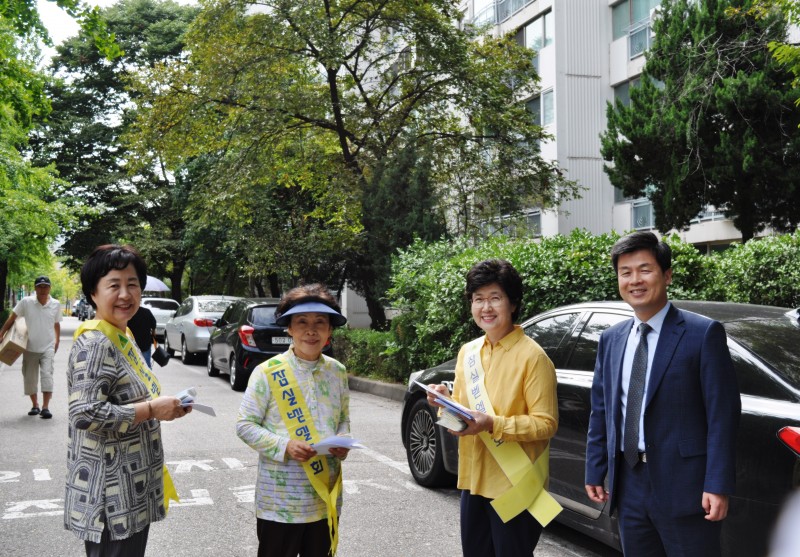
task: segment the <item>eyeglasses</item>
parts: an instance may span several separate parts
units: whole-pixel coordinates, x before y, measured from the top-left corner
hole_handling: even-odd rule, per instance
[[[491,296],[488,298],[473,298],[471,302],[474,308],[483,307],[487,302],[491,307],[495,308],[499,307],[504,301],[504,298],[500,296]]]

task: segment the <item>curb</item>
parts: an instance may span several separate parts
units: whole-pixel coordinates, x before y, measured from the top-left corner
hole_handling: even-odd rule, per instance
[[[407,388],[402,385],[382,382],[350,375],[348,378],[348,385],[351,390],[362,392],[402,402],[404,398]]]

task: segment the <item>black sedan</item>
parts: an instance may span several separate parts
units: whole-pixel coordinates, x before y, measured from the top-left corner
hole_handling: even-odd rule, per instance
[[[231,388],[236,391],[243,391],[246,387],[250,376],[255,367],[270,357],[285,351],[291,343],[291,338],[287,333],[285,328],[275,324],[275,311],[279,300],[272,298],[239,299],[230,305],[214,324],[215,328],[210,335],[207,356],[207,374],[213,377],[219,375],[221,371],[229,375]]]
[[[731,499],[729,514],[723,525],[723,554],[727,557],[750,557],[766,554],[769,534],[784,500],[800,483],[800,359],[797,351],[800,346],[800,327],[798,311],[772,307],[729,303],[672,301],[676,307],[718,320],[725,326],[742,396],[742,411],[737,450],[737,491]],[[605,329],[634,315],[631,308],[622,302],[599,302],[565,306],[541,314],[523,323],[524,332],[540,344],[554,363],[558,375],[559,427],[550,449],[550,491],[565,509],[557,520],[613,547],[620,549],[616,515],[610,515],[606,507],[588,500],[584,486],[585,445],[590,411],[590,392],[599,337]],[[457,439],[435,425],[435,411],[428,406],[423,391],[410,381],[405,397],[401,427],[403,441],[412,473],[417,482],[425,486],[452,485],[458,466]],[[411,378],[425,384],[442,382],[452,387],[455,359],[438,366],[412,374]]]

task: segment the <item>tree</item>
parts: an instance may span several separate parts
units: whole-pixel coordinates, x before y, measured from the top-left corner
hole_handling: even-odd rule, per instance
[[[476,208],[489,218],[530,204],[548,206],[577,192],[539,154],[538,143],[545,136],[520,101],[534,91],[537,79],[530,52],[508,37],[495,38],[453,25],[460,13],[456,0],[407,1],[403,0],[324,2],[317,0],[272,0],[265,2],[222,0],[208,3],[193,27],[188,58],[142,77],[156,92],[142,127],[145,144],[155,147],[175,163],[186,157],[223,152],[224,174],[233,196],[241,184],[254,183],[254,168],[271,177],[261,183],[282,184],[282,167],[308,169],[304,159],[325,160],[321,177],[314,167],[309,174],[293,175],[295,186],[311,192],[314,199],[332,195],[353,205],[333,219],[359,235],[357,245],[348,242],[347,278],[366,296],[373,324],[383,322],[382,294],[363,285],[387,280],[372,274],[386,266],[365,267],[366,246],[381,245],[381,235],[403,223],[424,226],[423,219],[413,219],[404,211],[426,206],[427,200],[396,204],[385,219],[397,216],[397,222],[387,229],[377,218],[370,221],[362,204],[373,199],[365,192],[381,183],[372,178],[400,160],[401,152],[425,154],[433,178],[440,178],[466,147],[472,145],[473,161],[492,161],[491,172],[473,172],[471,194]],[[431,180],[430,189],[441,199],[448,185]],[[298,254],[278,247],[280,263],[294,260]],[[303,149],[285,149],[289,137],[302,139]],[[399,196],[411,195],[408,183],[395,185]],[[349,219],[362,213],[363,233]]]
[[[59,227],[68,225],[70,216],[63,203],[53,197],[57,180],[50,169],[34,167],[23,155],[28,131],[50,111],[50,105],[44,94],[44,76],[36,70],[33,58],[34,51],[28,51],[21,47],[20,28],[24,28],[19,21],[9,20],[0,9],[0,82],[0,314],[5,308],[7,282],[11,274],[20,274],[25,266],[49,260],[48,247],[58,234]]]
[[[746,11],[751,2],[712,0],[701,2],[680,0],[664,3],[654,24],[655,38],[642,74],[641,86],[632,88],[630,107],[618,102],[607,109],[608,127],[602,138],[602,155],[614,164],[605,166],[611,182],[629,196],[645,195],[652,200],[658,229],[684,228],[710,204],[733,220],[745,242],[767,226],[779,231],[794,230],[800,218],[800,135],[797,128],[800,119],[793,106],[799,95],[791,87],[791,75],[770,56],[768,43],[786,39],[786,21],[775,14],[759,19]],[[737,14],[726,10],[733,5],[746,8]]]
[[[43,165],[53,164],[68,185],[59,193],[62,197],[71,199],[75,205],[93,208],[77,229],[67,232],[59,251],[71,268],[77,269],[96,245],[117,241],[129,241],[137,244],[152,267],[160,270],[177,269],[180,274],[173,278],[173,295],[180,297],[181,275],[189,248],[183,249],[181,237],[186,224],[182,217],[186,197],[172,181],[172,177],[156,164],[134,164],[122,139],[134,118],[135,105],[127,88],[128,74],[136,68],[179,56],[183,48],[183,34],[198,10],[169,1],[145,0],[124,0],[102,12],[102,17],[124,54],[110,61],[96,48],[93,32],[85,30],[58,47],[50,66],[54,77],[47,89],[53,104],[53,114],[31,139],[35,162]],[[160,237],[164,230],[163,241],[172,243],[170,250],[160,249],[154,241],[143,241]]]

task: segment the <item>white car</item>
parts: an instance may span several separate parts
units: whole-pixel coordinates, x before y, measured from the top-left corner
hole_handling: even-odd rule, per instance
[[[152,297],[143,297],[141,300],[141,305],[149,309],[155,317],[156,323],[156,330],[155,334],[158,341],[164,342],[165,326],[166,322],[175,314],[180,305],[176,300],[168,298]]]
[[[181,351],[181,361],[186,364],[190,363],[199,355],[205,356],[208,347],[210,334],[216,321],[232,302],[241,299],[240,297],[217,295],[189,296],[181,303],[174,316],[168,320],[165,326],[165,348],[171,356],[177,351]]]

